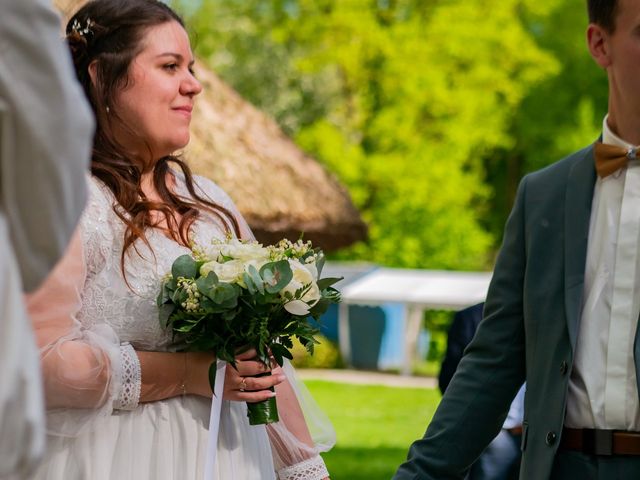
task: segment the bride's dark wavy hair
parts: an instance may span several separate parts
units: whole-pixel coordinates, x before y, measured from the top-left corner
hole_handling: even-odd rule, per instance
[[[158,222],[152,220],[151,211],[159,211],[165,217],[170,234],[175,241],[185,246],[189,245],[189,229],[204,208],[219,218],[227,231],[240,236],[238,221],[231,212],[203,197],[195,191],[191,170],[184,161],[173,155],[163,157],[150,165],[141,157],[128,152],[117,139],[111,126],[111,122],[118,122],[120,127],[132,132],[132,128],[122,121],[113,102],[117,93],[130,85],[129,69],[134,58],[140,53],[145,33],[149,28],[173,21],[184,27],[182,19],[165,4],[155,0],[93,0],[84,5],[70,19],[66,27],[67,40],[70,48],[77,76],[93,109],[97,123],[93,147],[91,166],[92,174],[101,180],[113,193],[117,202],[113,210],[126,225],[121,264],[124,273],[124,260],[127,249],[139,238],[151,247],[145,235],[145,229],[156,227]],[[176,164],[184,175],[186,186],[194,201],[188,201],[174,194],[168,186],[166,180],[170,162]],[[141,188],[142,173],[153,168],[153,182],[162,202],[148,200]],[[94,61],[96,65],[95,82],[89,74],[89,67]],[[177,222],[174,211],[182,217]]]

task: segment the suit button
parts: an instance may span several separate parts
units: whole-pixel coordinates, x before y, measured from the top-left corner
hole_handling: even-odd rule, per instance
[[[547,433],[546,438],[546,444],[550,446],[554,445],[557,439],[557,435],[555,432],[551,431]]]
[[[562,361],[560,367],[560,372],[563,376],[564,375],[567,373],[568,369],[568,365],[566,361]]]

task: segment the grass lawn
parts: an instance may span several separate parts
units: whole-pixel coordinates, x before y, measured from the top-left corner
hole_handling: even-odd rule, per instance
[[[353,385],[323,381],[306,380],[305,383],[317,401],[332,421],[337,433],[337,444],[331,452],[323,455],[331,474],[332,480],[390,480],[398,465],[406,458],[408,448],[412,441],[422,436],[431,418],[440,399],[440,392],[434,389],[393,388],[389,387]]]

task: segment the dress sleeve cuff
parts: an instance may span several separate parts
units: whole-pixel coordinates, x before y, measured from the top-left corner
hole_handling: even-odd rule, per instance
[[[114,409],[121,410],[134,410],[138,405],[140,397],[141,385],[141,371],[138,357],[132,346],[127,342],[120,345],[120,354],[122,370],[122,381],[118,397],[114,402]]]
[[[288,466],[278,471],[278,480],[321,480],[330,476],[321,455],[317,455],[313,457],[293,465]]]

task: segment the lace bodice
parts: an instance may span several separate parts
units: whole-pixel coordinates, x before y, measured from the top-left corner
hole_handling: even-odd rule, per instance
[[[162,278],[166,273],[170,272],[173,261],[182,254],[189,253],[189,249],[173,241],[156,229],[148,230],[147,236],[151,249],[140,239],[128,250],[125,262],[126,283],[121,268],[121,253],[123,248],[125,225],[113,210],[114,198],[111,192],[99,179],[91,178],[90,201],[81,221],[82,240],[87,272],[78,319],[85,328],[94,328],[100,324],[107,324],[115,331],[121,342],[129,342],[135,349],[159,351],[170,350],[171,335],[160,327],[156,302]],[[226,234],[222,223],[211,214],[204,213],[192,226],[191,239],[199,244],[206,244],[215,238],[223,239]],[[235,213],[235,207],[229,197],[212,182],[202,177],[195,177],[196,189],[214,202]],[[189,198],[183,178],[176,174],[177,194]]]

